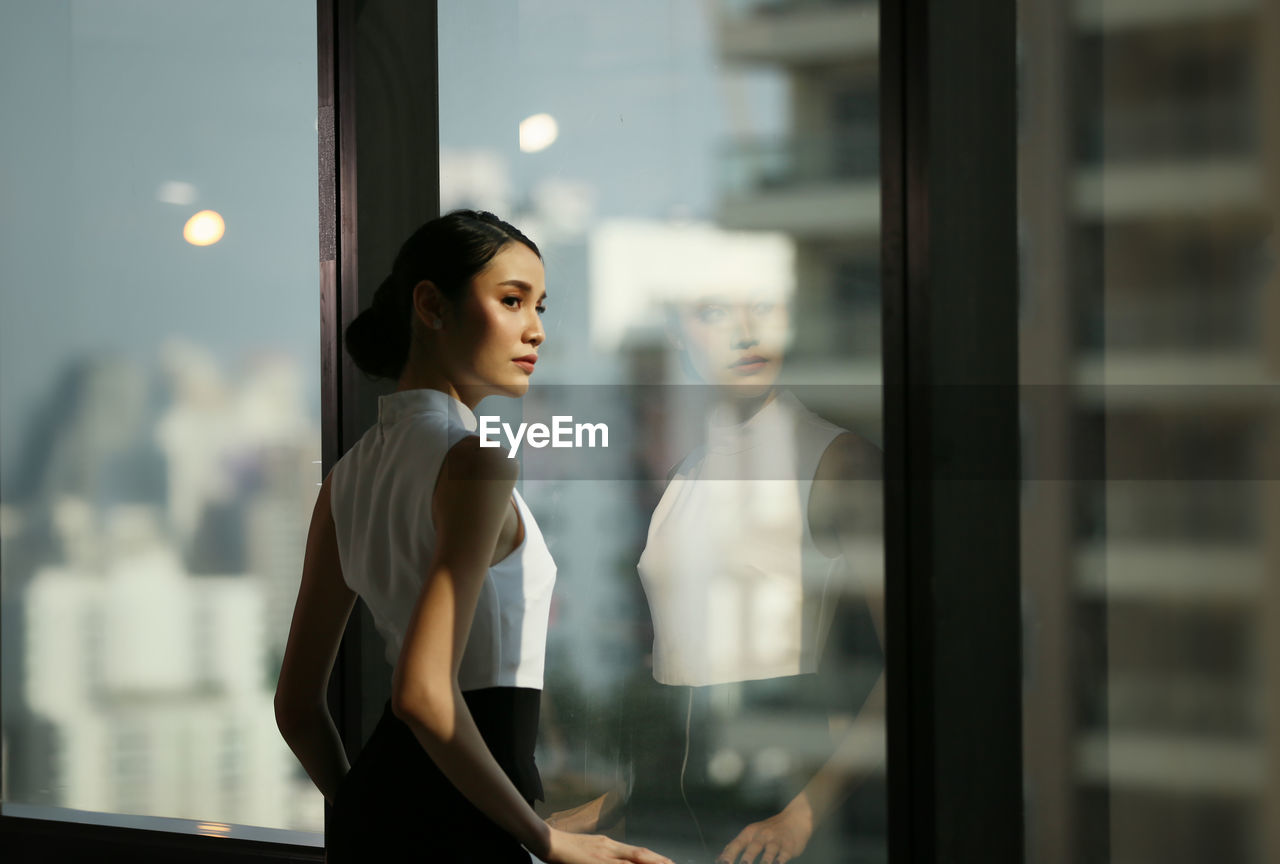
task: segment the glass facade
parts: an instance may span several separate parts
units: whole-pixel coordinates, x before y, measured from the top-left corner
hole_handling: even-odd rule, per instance
[[[0,103],[4,111],[4,230],[0,234],[0,595],[4,813],[234,835],[233,824],[295,830],[294,841],[319,843],[323,803],[277,733],[271,702],[301,567],[303,545],[320,475],[320,428],[315,4],[308,2],[155,3],[137,0],[0,3]]]
[[[607,452],[522,450],[521,488],[560,567],[549,642],[539,762],[547,792],[546,811],[684,861],[710,860],[769,826],[794,832],[805,861],[885,861],[884,733],[881,641],[879,234],[876,6],[868,3],[603,4],[563,0],[494,0],[440,6],[440,208],[479,207],[507,216],[541,245],[547,268],[546,338],[529,394],[519,401],[488,399],[476,410],[528,422],[562,415],[609,424]],[[815,828],[800,830],[802,804],[813,809]]]
[[[1263,862],[1277,858],[1275,698],[1276,440],[1276,222],[1277,19],[1274,3],[1246,2],[1021,3],[1020,217],[1024,261],[1021,372],[1025,428],[1022,571],[1026,633],[1025,748],[1029,861]]]

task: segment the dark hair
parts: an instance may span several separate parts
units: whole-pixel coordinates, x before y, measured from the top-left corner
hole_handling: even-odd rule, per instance
[[[412,332],[412,294],[414,286],[425,279],[433,282],[451,303],[461,298],[472,280],[502,248],[513,242],[522,243],[542,258],[536,245],[518,229],[488,211],[456,210],[426,222],[406,240],[397,254],[392,270],[376,290],[371,304],[347,326],[344,336],[346,350],[358,367],[368,375],[398,379],[408,358]]]

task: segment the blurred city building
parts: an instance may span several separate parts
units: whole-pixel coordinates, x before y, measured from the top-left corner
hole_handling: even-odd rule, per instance
[[[6,125],[6,230],[0,240],[0,657],[4,815],[188,832],[249,837],[256,830],[287,842],[319,843],[324,803],[275,730],[271,699],[298,585],[306,532],[321,476],[318,283],[319,247],[316,5],[308,1],[145,4],[55,1],[3,6],[0,101],[21,122]]]
[[[790,308],[791,331],[780,383],[795,388],[806,408],[879,444],[881,438],[879,223],[878,16],[875,2],[724,2],[713,3],[712,37],[721,79],[727,138],[720,142],[711,226],[694,220],[605,224],[592,237],[592,293],[640,296],[644,302],[615,318],[630,322],[622,341],[633,383],[664,385],[658,394],[637,393],[635,416],[649,431],[643,470],[649,490],[638,496],[637,510],[647,519],[675,468],[700,439],[704,395],[688,392],[692,379],[671,339],[670,306],[693,302],[710,287],[722,297],[730,284],[742,298],[780,295]],[[883,579],[882,522],[874,517],[857,525],[860,554],[827,589],[837,611],[825,658],[842,692],[819,699],[797,699],[784,681],[720,685],[729,703],[695,731],[711,759],[688,770],[727,797],[743,788],[769,789],[769,765],[809,777],[825,763],[833,737],[858,742],[847,750],[842,770],[870,775],[844,809],[828,818],[839,823],[835,837],[806,851],[815,860],[881,862],[886,854],[883,775],[884,717],[874,709],[852,718],[880,672],[879,645],[866,613],[867,601],[880,599]],[[747,90],[753,75],[780,82],[783,116],[779,124],[762,115]],[[743,273],[734,281],[715,269],[728,256]],[[682,743],[683,715],[673,718],[672,746]],[[673,838],[685,810],[677,800],[670,822]],[[719,819],[727,825],[735,819],[730,805]],[[681,759],[679,749],[650,758]],[[646,599],[637,591],[634,602],[643,610]]]
[[[880,442],[878,119],[876,105],[876,3],[737,4],[718,1],[705,4],[665,3],[644,12],[585,3],[517,4],[519,28],[491,35],[511,40],[509,56],[480,76],[463,61],[475,47],[465,39],[441,41],[441,207],[512,205],[512,219],[540,244],[548,272],[547,338],[530,393],[517,404],[487,399],[483,410],[519,418],[554,404],[560,413],[611,419],[634,431],[634,451],[613,453],[620,480],[547,474],[525,453],[521,490],[547,536],[560,570],[548,644],[547,680],[539,758],[551,810],[573,806],[622,782],[650,786],[662,768],[688,761],[688,793],[719,802],[715,819],[699,823],[678,788],[632,798],[625,835],[678,858],[706,854],[700,832],[738,831],[751,796],[768,801],[781,774],[810,774],[824,762],[832,739],[850,733],[861,742],[851,768],[876,770],[883,753],[883,717],[864,715],[853,729],[848,705],[834,713],[823,697],[790,701],[786,687],[724,685],[727,701],[692,729],[698,749],[686,755],[687,709],[654,689],[649,608],[636,568],[652,516],[672,469],[697,445],[707,393],[686,375],[670,332],[670,307],[709,288],[764,289],[791,301],[794,333],[783,369],[786,382],[804,388],[807,408]],[[844,617],[831,638],[841,699],[867,693],[877,674],[875,634],[866,620]],[[810,849],[812,860],[883,861],[883,787],[864,790],[869,830],[842,819],[838,842]],[[514,140],[489,133],[487,112],[520,117],[546,111],[558,121],[559,138],[539,153],[517,152]],[[851,608],[879,592],[882,570],[878,519],[864,523],[865,551],[835,591]],[[441,34],[469,32],[461,7],[441,6]],[[493,102],[494,90],[507,94],[514,106]],[[654,836],[635,834],[644,821],[653,824]]]
[[[727,94],[733,137],[724,143],[717,220],[726,228],[785,232],[796,241],[797,329],[805,337],[796,340],[789,363],[794,379],[803,383],[880,383],[880,235],[878,83],[878,3],[864,0],[721,0],[717,25],[719,56],[725,64],[740,69],[765,68],[784,78],[788,115],[782,135],[762,135],[748,120],[745,109]],[[878,398],[863,409],[879,415]]]
[[[1242,0],[1109,0],[1105,2],[1020,3],[1021,390],[1024,422],[1023,571],[1025,627],[1025,747],[1028,860],[1047,863],[1084,861],[1261,862],[1280,857],[1275,712],[1275,518],[1276,371],[1276,273],[1266,249],[1277,211],[1276,65],[1280,44],[1275,4]]]
[[[6,654],[14,661],[5,674],[6,801],[25,805],[322,831],[320,802],[275,729],[272,697],[297,583],[318,468],[319,430],[303,409],[301,368],[286,356],[261,355],[236,383],[228,382],[212,356],[190,344],[171,341],[154,371],[122,359],[88,357],[71,368],[43,416],[31,425],[21,464],[28,479],[20,494],[5,503],[2,525]],[[161,368],[168,385],[152,398]]]

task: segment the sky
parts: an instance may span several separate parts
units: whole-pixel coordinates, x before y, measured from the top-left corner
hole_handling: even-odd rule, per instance
[[[150,367],[165,339],[179,337],[207,346],[233,374],[246,355],[280,350],[315,371],[307,398],[319,409],[319,340],[315,24],[311,0],[222,0],[212,3],[165,0],[0,0],[0,102],[9,120],[1,124],[3,209],[0,242],[0,483],[18,458],[26,419],[44,406],[70,358],[114,351]],[[552,0],[442,0],[439,7],[441,148],[497,153],[518,196],[548,177],[590,191],[591,217],[709,218],[714,203],[718,150],[729,133],[781,127],[781,90],[757,74],[724,79],[716,65],[711,1],[651,0],[643,3]],[[560,138],[540,154],[518,152],[518,120],[541,111],[558,118]],[[206,207],[220,212],[228,226],[222,242],[200,249],[181,237],[184,221]],[[186,198],[160,189],[171,183],[188,184]]]
[[[0,5],[0,103],[13,122],[3,122],[3,226],[0,242],[0,478],[12,471],[28,416],[44,405],[67,361],[90,353],[115,352],[151,365],[163,340],[179,336],[205,345],[227,363],[260,350],[282,351],[318,365],[318,247],[314,4],[301,0],[201,3],[131,0],[32,3],[10,0]],[[182,240],[182,225],[199,209],[221,212],[228,228],[221,243],[200,249]],[[187,204],[157,200],[161,185],[177,181],[195,187]]]

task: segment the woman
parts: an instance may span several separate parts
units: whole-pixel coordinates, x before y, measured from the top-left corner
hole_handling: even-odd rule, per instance
[[[880,453],[870,442],[818,416],[777,383],[791,324],[784,298],[740,292],[733,296],[710,295],[672,309],[672,339],[691,377],[704,383],[708,401],[699,445],[674,467],[650,521],[645,548],[637,566],[653,620],[652,689],[645,701],[651,713],[677,717],[679,752],[669,752],[670,736],[652,736],[647,729],[671,726],[645,717],[631,732],[636,781],[627,812],[629,834],[638,838],[673,829],[641,822],[662,801],[681,802],[708,857],[727,864],[780,864],[793,860],[860,860],[862,839],[850,842],[840,831],[875,814],[877,791],[865,771],[880,755],[854,735],[816,735],[798,726],[789,735],[749,744],[744,732],[730,736],[724,718],[742,715],[744,704],[772,716],[818,721],[833,731],[880,709],[878,608],[847,589],[857,561],[874,555],[880,493]],[[876,825],[854,828],[863,837],[875,837]],[[847,817],[830,818],[840,808]]]
[[[857,860],[862,851],[840,835],[831,815],[860,784],[866,789],[853,803],[859,823],[877,806],[875,788],[865,786],[867,773],[849,766],[875,761],[879,754],[860,754],[858,738],[833,736],[825,746],[810,741],[785,756],[772,780],[724,771],[717,779],[710,759],[691,759],[700,737],[689,734],[693,725],[712,723],[719,703],[752,702],[805,710],[811,716],[828,715],[834,727],[882,710],[882,679],[855,681],[857,674],[880,664],[880,609],[846,590],[857,560],[874,553],[879,525],[881,454],[870,442],[818,416],[777,383],[790,327],[787,304],[774,296],[708,297],[677,309],[674,340],[692,373],[708,386],[711,402],[702,443],[674,469],[653,517],[638,567],[654,619],[654,680],[670,688],[685,710],[687,767],[679,782],[698,827],[718,861],[782,864],[812,850],[822,860]],[[746,759],[756,767],[769,761],[747,751]],[[851,646],[853,633],[862,635],[861,645]],[[825,821],[823,843],[815,836]]]
[[[353,360],[365,373],[399,380],[396,392],[379,398],[379,421],[337,463],[321,485],[308,536],[300,589],[276,693],[277,723],[290,747],[333,809],[328,839],[329,861],[528,862],[530,852],[546,862],[672,862],[656,853],[599,836],[574,835],[548,826],[531,807],[542,791],[533,757],[547,620],[555,566],[535,522],[515,487],[518,468],[502,449],[480,448],[474,408],[485,395],[523,396],[543,341],[544,272],[539,251],[519,230],[487,212],[457,211],[426,223],[406,241],[370,306],[347,329],[344,342]],[[348,615],[358,594],[368,605],[394,668],[391,698],[374,732],[350,771],[325,699],[327,681]]]
[[[792,861],[851,862],[883,860],[885,798],[882,781],[871,772],[884,747],[857,728],[882,731],[881,612],[874,591],[864,598],[848,583],[879,555],[881,454],[872,443],[816,415],[778,383],[790,327],[786,298],[752,288],[744,277],[723,290],[670,308],[670,333],[687,375],[705,387],[681,388],[680,397],[706,396],[691,406],[700,426],[697,444],[670,472],[652,515],[637,568],[653,624],[652,663],[627,687],[624,748],[631,771],[616,787],[588,804],[552,815],[552,824],[588,831],[625,820],[628,837],[680,842],[696,856],[682,860],[724,864],[785,864]]]

